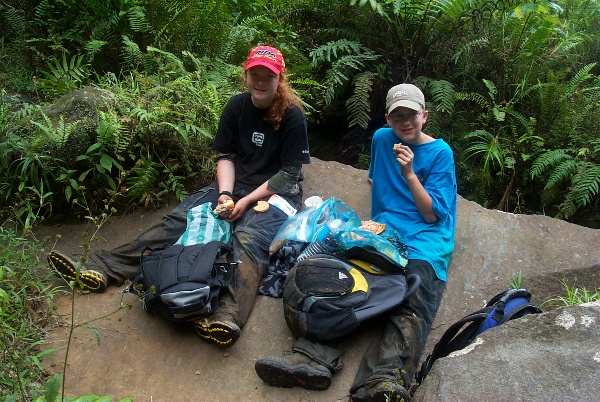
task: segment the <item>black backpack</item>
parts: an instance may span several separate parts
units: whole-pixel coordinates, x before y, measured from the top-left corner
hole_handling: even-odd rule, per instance
[[[180,244],[169,246],[164,249],[152,251],[142,257],[139,271],[129,287],[129,291],[140,296],[144,304],[144,309],[150,312],[158,312],[168,320],[177,322],[190,321],[210,315],[218,307],[220,292],[230,284],[233,276],[234,268],[238,263],[228,263],[224,256],[232,251],[231,247],[224,243],[217,241],[212,241],[208,243],[185,246]]]
[[[494,296],[485,307],[466,316],[449,327],[442,336],[422,365],[420,370],[416,374],[416,385],[420,384],[427,375],[436,360],[447,356],[454,351],[460,350],[467,346],[480,334],[488,329],[502,324],[510,320],[520,318],[528,314],[542,313],[541,309],[531,303],[531,294],[525,289],[511,289]]]
[[[288,326],[294,335],[318,342],[335,339],[355,331],[364,321],[382,314],[399,305],[414,293],[420,284],[420,278],[416,275],[407,275],[404,268],[385,255],[374,250],[355,247],[347,251],[343,257],[326,254],[317,254],[308,257],[291,268],[287,277],[283,294],[284,315]]]

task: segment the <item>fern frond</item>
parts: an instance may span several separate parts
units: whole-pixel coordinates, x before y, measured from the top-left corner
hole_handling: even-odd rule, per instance
[[[560,163],[568,159],[571,159],[571,156],[567,154],[564,149],[556,149],[545,152],[537,157],[533,162],[530,171],[531,178],[534,179],[541,176],[549,168],[555,166]]]
[[[362,52],[369,49],[364,48],[364,46],[357,42],[345,39],[341,39],[336,41],[331,41],[311,51],[309,54],[312,60],[312,66],[315,67],[324,62],[329,62],[343,55],[358,55]]]
[[[128,197],[141,200],[146,204],[150,198],[149,194],[158,178],[159,174],[158,168],[162,168],[160,164],[153,161],[149,158],[142,157],[141,159],[137,161],[135,166],[131,171],[126,180]]]
[[[456,92],[455,95],[456,99],[460,101],[469,101],[475,103],[482,108],[487,110],[491,108],[490,100],[481,95],[477,93],[472,93]]]
[[[593,199],[598,195],[600,183],[600,166],[591,162],[580,163],[578,173],[573,177],[572,190],[574,194],[575,203],[578,208],[584,207],[592,203]]]
[[[133,6],[128,11],[128,16],[131,29],[135,32],[147,33],[155,35],[154,29],[148,20],[146,13],[144,8],[140,6]]]
[[[148,45],[147,50],[149,54],[155,53],[159,55],[159,58],[164,57],[166,61],[161,62],[164,65],[171,65],[171,71],[186,71],[183,62],[178,57],[171,53]]]
[[[520,125],[526,130],[526,134],[521,137],[519,141],[522,142],[525,140],[531,139],[531,136],[533,136],[533,128],[530,121],[524,116],[522,114],[511,108],[507,108],[503,111],[521,124]]]
[[[368,72],[357,74],[354,78],[354,94],[346,101],[346,106],[349,113],[349,128],[357,125],[366,130],[370,121],[370,113],[371,109],[369,100],[375,74]]]
[[[431,3],[433,12],[430,15],[435,16],[436,20],[458,21],[460,19],[473,7],[477,7],[478,6],[476,1],[466,0],[437,0]]]
[[[123,47],[121,51],[122,56],[125,64],[130,70],[135,70],[141,64],[143,60],[143,56],[142,52],[137,44],[131,40],[127,37],[129,36],[123,35],[122,40]]]
[[[94,56],[100,51],[102,47],[108,44],[108,42],[100,40],[90,40],[85,43],[84,48],[89,60],[93,60]]]
[[[586,80],[593,77],[589,72],[595,67],[597,63],[590,63],[585,66],[578,71],[569,81],[565,88],[566,92],[565,91],[565,96],[571,96],[579,85]]]
[[[472,49],[477,48],[484,48],[485,46],[489,46],[490,43],[488,38],[480,38],[468,42],[460,46],[458,50],[454,53],[451,59],[454,63],[458,63],[459,60],[465,55],[470,55]]]
[[[4,8],[4,16],[9,25],[8,27],[4,26],[5,30],[4,34],[9,33],[14,33],[16,37],[21,37],[26,31],[27,27],[27,23],[25,17],[14,8],[7,5],[0,8]]]
[[[481,79],[484,83],[488,90],[488,94],[491,100],[495,103],[497,93],[498,93],[496,85],[492,81],[485,79]]]
[[[569,192],[566,196],[564,200],[558,205],[559,211],[554,218],[561,219],[567,219],[574,215],[577,210],[576,202],[575,202],[573,193]]]
[[[450,82],[445,80],[430,80],[427,89],[431,96],[431,100],[435,106],[435,110],[442,112],[450,112],[454,109],[455,95],[454,85]]]
[[[578,166],[577,162],[572,158],[563,161],[554,167],[545,186],[544,190],[548,190],[558,186],[562,183],[570,181],[572,177],[576,174]]]
[[[324,95],[324,100],[326,105],[331,104],[336,97],[337,91],[340,87],[345,87],[355,72],[359,71],[364,68],[367,61],[374,61],[379,57],[371,54],[364,54],[362,55],[353,55],[343,56],[334,62],[329,70],[327,70],[326,77],[324,84],[326,88]]]

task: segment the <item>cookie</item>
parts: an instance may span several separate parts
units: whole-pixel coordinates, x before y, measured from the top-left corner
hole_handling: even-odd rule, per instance
[[[218,206],[214,209],[214,213],[219,214],[221,214],[225,212],[233,210],[235,206],[234,202],[230,199],[224,203],[216,205]]]
[[[267,211],[268,210],[270,205],[269,204],[267,201],[260,200],[254,208],[254,211],[258,213],[262,213]]]

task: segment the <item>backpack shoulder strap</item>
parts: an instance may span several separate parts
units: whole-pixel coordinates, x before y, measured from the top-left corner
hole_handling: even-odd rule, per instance
[[[507,321],[507,319],[504,319],[505,315],[505,307],[508,302],[517,298],[524,298],[529,302],[531,298],[530,292],[525,289],[510,289],[495,296],[488,302],[487,306],[496,306],[494,313],[493,318],[498,324],[498,325]],[[511,317],[515,315],[512,313]]]
[[[430,370],[433,364],[437,359],[445,357],[454,351],[462,349],[472,341],[477,334],[481,324],[489,314],[491,308],[488,306],[468,315],[452,324],[444,333],[434,348],[432,352],[426,359],[422,365],[420,370],[416,373],[416,378],[418,385],[423,380]]]
[[[199,255],[194,264],[189,276],[188,281],[193,282],[202,282],[206,280],[207,276],[207,272],[210,273],[215,265],[221,258],[223,251],[230,252],[232,251],[231,247],[225,243],[218,241],[212,241],[203,245],[203,247]],[[216,273],[215,281],[225,286],[229,285],[229,281],[231,277],[230,273],[233,271],[228,269],[229,265],[226,261],[220,261],[223,263],[223,267],[219,267]]]

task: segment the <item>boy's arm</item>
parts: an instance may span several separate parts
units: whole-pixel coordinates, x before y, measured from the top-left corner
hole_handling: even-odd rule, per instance
[[[428,192],[425,189],[414,172],[412,165],[414,155],[411,149],[407,146],[400,144],[395,144],[393,151],[397,155],[396,160],[401,164],[401,174],[405,179],[412,195],[416,206],[424,220],[428,223],[434,223],[439,219],[433,210],[433,204],[432,199]]]

